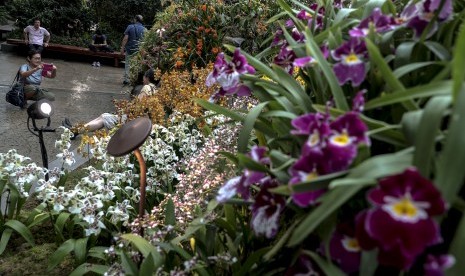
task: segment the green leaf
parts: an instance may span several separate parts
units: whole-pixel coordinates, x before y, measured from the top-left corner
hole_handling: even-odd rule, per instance
[[[308,235],[312,233],[319,225],[342,205],[358,192],[362,187],[360,186],[351,186],[347,187],[338,187],[333,190],[328,191],[322,196],[321,200],[321,204],[314,209],[311,213],[307,215],[304,219],[297,227],[293,232],[291,237],[288,242],[288,246],[292,247],[300,244],[306,239]]]
[[[345,178],[337,179],[331,182],[330,188],[334,188],[340,186],[354,185],[363,186],[362,184],[366,184],[373,183],[376,179],[395,174],[402,172],[408,167],[411,166],[412,160],[412,155],[409,153],[398,152],[393,154],[387,154],[375,156],[362,162],[360,165],[350,170],[349,174]]]
[[[324,275],[339,276],[343,276],[345,275],[339,268],[335,266],[331,263],[324,259],[314,252],[305,250],[303,252],[312,258],[318,266],[323,272]]]
[[[0,256],[4,252],[8,243],[12,233],[13,233],[13,230],[11,229],[4,229],[1,236],[0,243]]]
[[[99,275],[102,275],[109,270],[110,267],[105,265],[101,265],[88,263],[83,263],[70,273],[69,276],[80,276],[87,275],[90,273],[88,272],[93,272]]]
[[[449,81],[442,81],[413,87],[404,91],[391,93],[392,94],[385,94],[377,98],[371,100],[366,103],[365,109],[368,110],[405,101],[411,99],[429,97],[433,96],[450,95],[452,88],[452,81],[448,80]]]
[[[449,61],[451,57],[450,53],[449,52],[444,46],[439,43],[435,41],[425,41],[424,44],[427,48],[437,56],[440,60],[445,61]]]
[[[167,203],[165,207],[165,225],[170,225],[175,226],[176,224],[175,210],[175,206],[173,200],[170,198]]]
[[[65,257],[71,253],[74,249],[75,245],[75,241],[74,239],[70,239],[68,240],[67,240],[62,244],[60,246],[50,257],[49,259],[48,270],[50,271],[63,261]]]
[[[453,255],[456,259],[455,263],[452,267],[445,271],[446,276],[451,276],[462,275],[465,270],[465,254],[463,254],[463,250],[465,247],[465,214],[462,214],[462,219],[461,217],[460,223],[457,228],[449,250],[449,254]]]
[[[297,82],[295,78],[290,75],[284,69],[277,65],[271,65],[279,78],[279,84],[282,86],[293,96],[294,100],[293,102],[297,102],[298,105],[303,113],[307,113],[311,111],[312,102],[309,96],[305,92],[301,85]]]
[[[239,271],[235,275],[239,276],[243,275],[247,275],[254,274],[251,271],[253,265],[260,261],[260,259],[272,248],[270,247],[265,247],[253,252],[247,259]]]
[[[265,118],[271,118],[275,117],[282,118],[286,118],[292,120],[296,118],[298,116],[295,114],[290,112],[275,110],[277,111],[273,111],[263,112],[262,115]]]
[[[360,269],[360,276],[371,276],[375,275],[375,273],[377,266],[377,250],[373,250],[369,251],[362,251],[362,255]]]
[[[106,260],[106,256],[105,251],[106,249],[107,251],[108,247],[100,246],[97,246],[90,248],[88,252],[88,256],[91,257],[96,258],[102,260]]]
[[[369,54],[372,65],[376,65],[387,84],[392,90],[398,93],[405,90],[405,88],[401,82],[396,78],[388,65],[379,51],[379,50],[369,38],[365,39],[366,44]],[[417,109],[414,103],[410,99],[402,102],[402,105],[409,110],[413,110]]]
[[[338,172],[320,176],[312,180],[305,182],[298,183],[294,184],[290,187],[291,191],[295,192],[296,193],[300,193],[317,190],[326,188],[330,185],[328,184],[335,179],[347,174],[347,171],[340,171],[342,172]]]
[[[145,257],[147,257],[149,253],[154,252],[156,252],[156,248],[152,245],[151,246],[150,242],[138,235],[134,234],[125,234],[120,236],[122,237],[120,238],[127,240],[133,244],[135,248],[141,252],[144,256]],[[153,255],[158,257],[159,254],[155,254]]]
[[[235,154],[229,152],[223,151],[219,151],[215,154],[221,155],[225,157],[232,162],[237,165],[238,164],[238,160],[236,156],[235,155]]]
[[[279,186],[274,188],[268,189],[269,192],[286,196],[288,196],[292,194],[292,192],[289,187],[288,185],[281,185]]]
[[[224,115],[236,121],[243,121],[244,117],[244,116],[234,112],[229,109],[225,108],[213,103],[211,103],[203,99],[195,99],[194,101],[201,106],[208,110],[210,110],[216,112],[216,113]]]
[[[87,255],[87,244],[89,237],[84,237],[86,238],[81,238],[76,240],[74,248],[74,252],[77,264],[81,264],[85,262]]]
[[[376,46],[371,40],[367,39],[365,41],[369,54],[371,62],[379,69],[383,78],[393,91],[401,91],[405,90],[405,88],[400,81],[396,78]]]
[[[140,267],[140,274],[138,275],[153,275],[156,269],[155,263],[154,263],[152,254],[150,252],[149,255],[143,261]]]
[[[49,218],[49,214],[47,213],[41,213],[34,216],[33,220],[28,226],[28,228],[31,228],[36,225],[41,224],[41,223]]]
[[[456,41],[454,48],[452,63],[452,70],[453,88],[453,92],[454,100],[456,100],[460,91],[461,91],[465,75],[465,54],[463,50],[465,49],[465,22],[463,22],[460,28]]]
[[[430,61],[428,62],[419,62],[408,64],[396,69],[393,73],[393,74],[396,78],[400,78],[409,73],[419,69],[433,65],[444,65],[444,63]]]
[[[355,9],[347,8],[343,8],[339,10],[334,20],[333,19],[333,24],[335,24],[339,23],[349,16],[350,16],[350,14],[357,10]]]
[[[12,229],[22,236],[31,246],[34,246],[35,244],[33,236],[29,229],[21,222],[17,220],[9,220],[3,225]]]
[[[462,186],[465,175],[465,171],[463,168],[463,164],[465,164],[465,148],[463,145],[463,139],[465,136],[465,127],[463,127],[465,123],[465,87],[462,85],[462,89],[458,95],[453,111],[450,117],[449,127],[442,153],[441,153],[437,168],[435,182],[442,194],[446,202],[452,202]]]
[[[244,121],[243,126],[239,134],[238,141],[238,152],[245,153],[246,153],[248,149],[248,145],[251,133],[255,123],[263,108],[265,108],[268,103],[269,102],[265,102],[259,104],[251,109]]]
[[[293,223],[286,231],[281,237],[276,237],[279,239],[278,240],[274,245],[263,257],[265,261],[268,261],[276,255],[286,243],[290,236],[293,230],[297,224],[295,223]]]
[[[55,228],[58,232],[59,234],[63,236],[63,229],[66,224],[68,220],[71,215],[70,213],[65,213],[63,212],[62,214],[61,212],[56,220],[55,224]]]
[[[239,162],[239,164],[244,167],[251,170],[255,171],[264,172],[268,173],[269,171],[267,167],[255,161],[249,157],[243,154],[239,154],[237,155]]]
[[[424,177],[429,178],[430,174],[431,166],[435,158],[434,153],[436,140],[443,117],[445,113],[452,101],[451,95],[431,98],[424,109],[422,118],[416,132],[417,138],[415,142],[415,149],[413,161],[413,165],[416,166],[419,171]]]
[[[412,111],[404,113],[404,114],[401,121],[402,129],[410,145],[414,145],[416,140],[418,127],[419,125],[424,111],[422,110],[418,110],[416,111]]]
[[[334,74],[332,69],[327,61],[324,57],[320,49],[313,39],[312,35],[307,28],[305,32],[307,52],[309,52],[311,56],[313,56],[317,62],[318,66],[322,69],[323,74],[327,80],[331,90],[337,108],[346,111],[350,110],[344,94],[342,89],[338,82],[337,78]]]
[[[363,5],[364,9],[363,15],[362,18],[365,18],[371,15],[373,10],[376,8],[381,8],[386,1],[387,0],[370,0],[365,4]]]
[[[132,258],[129,257],[126,252],[122,252],[120,255],[121,259],[121,264],[123,268],[126,275],[132,275],[136,276],[140,274],[139,273],[137,266],[132,259]]]

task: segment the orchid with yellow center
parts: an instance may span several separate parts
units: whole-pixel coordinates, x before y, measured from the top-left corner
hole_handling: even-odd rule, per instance
[[[371,145],[367,133],[368,129],[364,123],[359,117],[359,113],[363,110],[364,100],[363,95],[364,91],[360,91],[354,98],[353,103],[353,110],[342,115],[331,122],[329,114],[315,113],[311,113],[300,116],[292,120],[292,125],[295,129],[290,131],[292,135],[307,135],[306,141],[303,145],[300,158],[295,163],[289,170],[291,177],[289,184],[291,190],[294,185],[303,182],[310,182],[309,176],[315,177],[345,170],[351,165],[357,154],[357,148],[359,144]],[[305,192],[293,192],[292,197],[294,203],[301,207],[305,207],[315,204],[317,199],[324,193],[324,189]]]
[[[341,223],[336,226],[336,230],[332,234],[329,244],[329,256],[344,272],[348,274],[352,274],[358,271],[360,266],[361,256],[361,248],[358,241],[355,237],[355,229],[353,223]],[[323,242],[321,245],[321,251],[326,253],[325,247]]]
[[[365,58],[367,54],[366,46],[364,41],[356,37],[351,37],[350,40],[341,45],[340,47],[332,51],[332,55],[333,59],[340,62],[334,65],[333,70],[337,78],[340,85],[342,85],[351,80],[353,86],[358,86],[364,81],[366,73],[365,62],[364,64],[363,58]]]
[[[442,214],[445,210],[446,205],[439,192],[429,180],[420,175],[416,169],[410,168],[401,173],[382,179],[379,183],[379,187],[375,188],[369,192],[368,199],[374,205],[371,209],[364,211],[357,216],[357,223],[356,236],[362,249],[367,250],[378,248],[378,260],[380,264],[395,267],[399,269],[408,269],[419,255],[423,253],[426,247],[439,243],[442,239],[439,232],[439,227],[437,223],[432,217]]]

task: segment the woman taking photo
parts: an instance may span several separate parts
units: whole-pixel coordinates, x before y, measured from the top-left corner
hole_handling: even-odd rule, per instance
[[[44,98],[52,101],[56,100],[54,94],[47,91],[47,90],[40,88],[41,83],[44,77],[47,78],[55,78],[57,69],[55,65],[42,63],[41,57],[41,53],[37,51],[29,51],[27,58],[28,63],[22,65],[19,70],[20,76],[20,82],[24,84],[24,94],[26,100],[30,100],[37,101]]]

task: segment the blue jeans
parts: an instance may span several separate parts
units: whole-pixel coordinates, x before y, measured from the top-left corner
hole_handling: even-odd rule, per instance
[[[130,69],[129,65],[130,55],[132,54],[129,54],[126,50],[125,55],[125,64],[124,77],[123,82],[129,82],[129,67]]]

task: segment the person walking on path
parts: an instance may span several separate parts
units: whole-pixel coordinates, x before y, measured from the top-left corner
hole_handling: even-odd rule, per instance
[[[130,56],[138,50],[139,46],[139,41],[143,36],[146,30],[146,28],[142,25],[143,19],[142,15],[136,15],[134,19],[134,23],[127,26],[126,30],[125,30],[123,39],[121,45],[121,54],[125,54],[125,67],[123,85],[129,84],[129,62]]]
[[[57,67],[50,63],[51,70],[46,72],[43,69],[45,64],[42,61],[40,52],[33,50],[28,53],[27,59],[28,63],[21,65],[19,70],[20,78],[20,82],[24,84],[24,94],[26,100],[30,100],[37,101],[45,98],[51,101],[55,100],[54,94],[47,91],[47,90],[40,88],[43,77],[48,78],[56,78]]]
[[[24,37],[26,45],[28,45],[30,51],[33,50],[37,51],[40,53],[42,52],[44,47],[48,47],[48,44],[50,40],[50,33],[44,28],[40,26],[41,22],[39,18],[35,18],[34,21],[34,25],[30,25],[25,28],[24,31]]]

